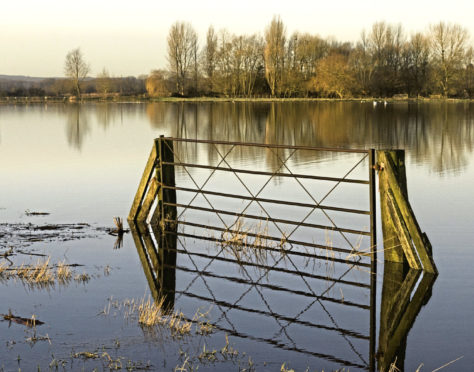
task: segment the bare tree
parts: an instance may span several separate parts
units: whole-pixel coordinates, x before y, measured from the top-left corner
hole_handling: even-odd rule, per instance
[[[96,90],[101,93],[105,96],[112,90],[112,80],[106,68],[104,67],[102,71],[97,75],[96,82]]]
[[[64,70],[65,74],[71,81],[75,95],[80,99],[81,93],[81,83],[86,77],[90,70],[89,66],[84,60],[83,55],[79,47],[75,49],[70,51],[66,56]]]
[[[218,48],[218,39],[214,29],[212,26],[210,26],[207,33],[206,38],[206,44],[203,51],[203,69],[207,77],[210,91],[212,92],[214,89],[214,73],[216,69]]]
[[[219,31],[218,46],[216,62],[216,70],[214,74],[214,87],[220,90],[224,95],[228,96],[232,94],[233,86],[233,77],[232,79],[234,61],[232,59],[233,50],[232,52],[233,45],[232,40],[235,36],[231,35],[225,28]]]
[[[176,22],[171,27],[168,36],[168,59],[170,70],[175,74],[176,87],[177,93],[184,95],[186,80],[190,69],[196,65],[197,47],[197,33],[189,23],[181,22]]]
[[[263,51],[263,41],[261,36],[255,35],[245,36],[243,40],[242,61],[242,69],[243,71],[241,79],[241,89],[243,94],[250,97],[253,93],[256,79],[259,71],[264,65],[262,49]]]
[[[430,69],[429,63],[430,55],[430,47],[428,38],[424,35],[420,33],[415,33],[410,38],[410,40],[405,43],[403,54],[403,74],[405,85],[405,90],[407,94],[415,95],[417,96],[423,93],[426,93],[426,88],[428,84]]]
[[[349,63],[353,72],[356,84],[357,90],[361,95],[368,95],[372,84],[374,73],[374,63],[373,65],[369,45],[369,41],[365,29],[361,34],[361,39],[354,50],[350,53]]]
[[[271,91],[271,95],[274,96],[280,93],[285,61],[284,60],[285,55],[286,33],[285,27],[280,17],[274,17],[265,32],[265,48],[264,52],[265,68],[265,75]]]
[[[469,37],[468,31],[464,28],[456,24],[452,25],[441,22],[430,27],[431,41],[431,45],[433,56],[433,60],[436,71],[436,78],[444,97],[447,97],[450,89],[457,75],[462,68],[462,64],[465,59],[466,48]]]
[[[464,83],[465,93],[469,98],[473,98],[474,96],[474,48],[470,46],[466,53],[465,62],[464,79]]]
[[[367,41],[368,51],[371,57],[374,70],[373,75],[372,88],[377,95],[389,96],[399,92],[403,87],[401,76],[403,48],[405,42],[403,30],[401,25],[391,25],[384,22],[375,22],[370,32],[367,36]]]

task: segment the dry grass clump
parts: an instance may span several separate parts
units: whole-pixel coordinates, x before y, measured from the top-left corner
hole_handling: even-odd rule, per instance
[[[268,222],[263,223],[262,221],[249,227],[244,224],[240,217],[233,226],[232,230],[227,230],[222,233],[220,244],[230,253],[236,258],[237,262],[250,262],[262,265],[266,265],[270,257],[273,261],[282,254],[285,255],[286,238],[284,233],[280,241],[268,239]]]
[[[90,275],[86,273],[81,273],[83,274],[78,274],[74,276],[74,280],[77,282],[83,283],[87,283],[91,278],[91,276]]]
[[[123,234],[124,230],[123,225],[123,221],[121,217],[114,217],[113,219],[114,223],[116,226],[116,232],[119,234]]]
[[[61,284],[65,284],[69,282],[72,277],[72,272],[70,268],[66,263],[65,261],[61,261],[57,264],[56,273],[58,280]]]
[[[5,262],[0,264],[0,280],[6,281],[11,279],[20,281],[31,288],[48,288],[52,287],[57,283],[61,285],[69,284],[72,279],[78,282],[84,283],[89,281],[92,277],[86,273],[74,275],[75,274],[70,265],[64,261],[60,261],[55,265],[50,264],[50,256],[47,259],[39,260],[36,263],[29,265],[23,263],[19,266],[8,265]]]
[[[157,302],[153,301],[149,295],[147,299],[142,298],[138,306],[138,323],[147,326],[152,326],[164,323],[164,296]]]
[[[6,274],[8,267],[8,265],[4,262],[0,264],[0,278],[3,278]]]
[[[240,217],[233,225],[232,231],[230,228],[222,233],[221,238],[223,240],[222,245],[239,249],[250,246],[256,248],[261,247],[265,248],[266,247],[277,248],[280,244],[284,244],[285,240],[283,238],[280,243],[273,241],[267,240],[268,232],[268,221],[264,225],[261,220],[256,224],[250,227],[246,226]]]
[[[7,278],[14,277],[18,278],[22,281],[30,285],[47,286],[55,284],[55,276],[53,271],[49,265],[50,259],[49,257],[47,260],[43,261],[39,260],[33,265],[29,266],[22,264],[21,266],[13,268],[8,268],[8,271],[4,270],[3,272],[4,276],[6,272]]]
[[[182,312],[175,311],[170,314],[166,315],[166,310],[164,306],[165,297],[161,297],[156,303],[149,295],[148,298],[143,297],[138,305],[138,320],[139,324],[149,327],[159,325],[168,327],[172,332],[173,335],[183,335],[191,333],[192,322],[185,319]]]
[[[109,315],[111,306],[119,310],[125,309],[125,318],[131,318],[136,319],[141,326],[149,328],[157,326],[169,329],[173,337],[180,337],[191,334],[195,323],[195,332],[202,335],[207,335],[213,332],[214,327],[206,318],[210,310],[204,313],[198,309],[192,319],[188,319],[181,311],[170,311],[165,304],[165,298],[163,295],[155,302],[151,296],[145,296],[139,300],[128,299],[120,303],[109,299],[109,305],[105,307],[101,314]]]

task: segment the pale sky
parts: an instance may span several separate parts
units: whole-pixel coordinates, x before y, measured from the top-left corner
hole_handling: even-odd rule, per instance
[[[91,68],[91,76],[96,76],[105,66],[112,76],[125,76],[147,74],[153,69],[166,67],[166,38],[170,25],[176,21],[189,21],[197,31],[202,45],[208,27],[212,24],[216,30],[227,28],[232,34],[262,33],[274,15],[280,15],[290,35],[293,31],[307,32],[325,37],[332,36],[341,41],[357,41],[363,28],[369,29],[374,22],[383,21],[402,24],[407,33],[426,30],[429,25],[441,21],[457,23],[468,29],[473,41],[474,31],[474,0],[431,1],[405,0],[386,1],[352,0],[325,1],[315,0],[241,0],[237,1],[185,0],[125,0],[78,0],[0,0],[0,74],[39,76],[63,76],[64,59],[69,50],[80,47]]]

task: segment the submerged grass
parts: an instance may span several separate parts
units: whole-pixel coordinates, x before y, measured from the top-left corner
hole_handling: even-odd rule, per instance
[[[181,311],[177,310],[173,311],[165,305],[166,296],[160,296],[156,301],[150,296],[145,296],[140,299],[127,299],[121,302],[109,297],[109,302],[98,315],[109,315],[112,308],[123,313],[126,319],[135,319],[139,325],[148,330],[153,330],[157,327],[169,330],[172,337],[177,338],[192,334],[194,328],[194,333],[202,335],[210,335],[214,330],[214,326],[209,322],[208,317],[210,310],[202,312],[199,308],[192,318],[187,318]]]
[[[221,234],[220,239],[216,239],[222,247],[236,259],[237,263],[249,262],[257,265],[255,269],[259,269],[259,266],[265,266],[271,260],[275,261],[285,255],[286,247],[286,238],[283,233],[279,242],[268,238],[268,221],[264,222],[260,221],[256,224],[248,226],[240,218],[232,225],[232,229],[228,229]]]
[[[16,278],[29,285],[29,286],[46,287],[54,285],[56,279],[55,274],[49,264],[50,260],[49,258],[45,260],[38,260],[34,265],[28,265],[22,264],[16,267],[11,267],[4,263],[0,265],[0,279],[6,280]]]
[[[72,277],[72,272],[70,268],[66,263],[65,261],[60,261],[57,265],[56,271],[56,275],[59,282],[63,284],[68,283]]]
[[[25,264],[23,263],[18,266],[10,265],[5,262],[0,264],[0,281],[17,280],[31,288],[50,288],[54,287],[56,283],[62,285],[68,285],[72,280],[83,283],[87,282],[92,278],[88,273],[76,274],[71,268],[71,266],[64,261],[60,261],[55,265],[50,263],[51,260],[49,256],[48,258],[39,260],[32,264]]]
[[[164,305],[165,297],[160,297],[156,302],[149,295],[148,297],[144,297],[138,301],[133,300],[129,302],[130,306],[126,316],[131,316],[136,313],[138,319],[138,323],[143,326],[148,327],[160,326],[170,329],[172,336],[182,336],[191,333],[192,325],[192,321],[187,320],[182,312],[178,311],[169,312]]]

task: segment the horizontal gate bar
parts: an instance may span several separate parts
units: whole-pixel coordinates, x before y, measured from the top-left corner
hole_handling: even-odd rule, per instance
[[[344,178],[328,177],[308,175],[291,173],[276,173],[260,171],[255,171],[243,169],[220,167],[204,165],[196,164],[192,163],[174,162],[163,162],[164,165],[169,165],[185,167],[192,168],[198,168],[214,170],[248,174],[259,175],[271,176],[276,177],[282,177],[297,178],[327,181],[347,183],[364,184],[369,185],[369,180],[350,179]]]
[[[348,213],[358,214],[365,215],[370,215],[370,211],[355,209],[342,208],[338,207],[323,205],[319,205],[307,203],[292,202],[288,202],[280,200],[272,199],[260,198],[256,198],[248,196],[232,194],[217,192],[213,191],[203,190],[181,187],[176,187],[164,185],[162,187],[165,189],[170,189],[178,191],[198,193],[223,197],[245,200],[250,200],[258,202],[267,203],[286,205],[299,207],[320,209],[336,211]]]
[[[325,230],[338,231],[354,234],[370,236],[372,234],[370,232],[364,231],[345,228],[334,227],[325,225],[321,225],[308,223],[303,223],[291,220],[270,218],[268,217],[254,215],[234,212],[190,205],[178,203],[164,203],[165,205],[179,207],[183,208],[203,211],[207,212],[211,212],[228,215],[245,218],[278,223],[286,224]]]
[[[355,256],[370,256],[370,252],[358,251],[349,249],[334,247],[330,247],[319,244],[299,241],[295,240],[290,239],[284,241],[289,244],[298,245],[315,248],[324,249],[331,252],[346,253]],[[205,225],[186,221],[179,221],[179,224],[184,225],[196,227],[205,229],[209,229],[223,232],[234,233],[242,233],[242,231],[236,230],[231,230],[214,226]],[[252,233],[246,233],[246,235],[253,237],[258,237],[261,239],[270,240],[278,242],[282,242],[282,236],[281,238]],[[164,222],[177,223],[173,220],[165,219]],[[221,242],[227,242],[221,239],[220,243]],[[211,238],[215,241],[220,241],[215,239]]]
[[[201,143],[206,144],[217,144],[237,146],[253,147],[274,148],[287,149],[304,150],[321,151],[336,152],[353,153],[368,154],[370,150],[360,149],[333,148],[331,148],[303,146],[285,145],[268,144],[245,142],[232,142],[228,141],[206,140],[188,139],[182,138],[168,137],[164,137],[164,139],[171,140],[175,142]]]
[[[323,256],[315,254],[304,252],[290,250],[285,250],[285,255],[305,257],[306,258],[310,258],[338,263],[343,264],[371,268],[371,262],[349,261],[345,259],[328,256]],[[256,244],[246,244],[246,247],[256,248],[271,252],[279,253],[281,254],[282,250],[277,248],[270,247]],[[198,238],[202,240],[206,240],[210,241],[223,243],[225,241],[221,239],[217,240],[216,238],[208,237],[197,235],[192,235],[192,237]],[[366,254],[360,256],[360,258],[364,257],[369,257],[369,254],[365,253]],[[210,255],[209,258],[213,258]]]

